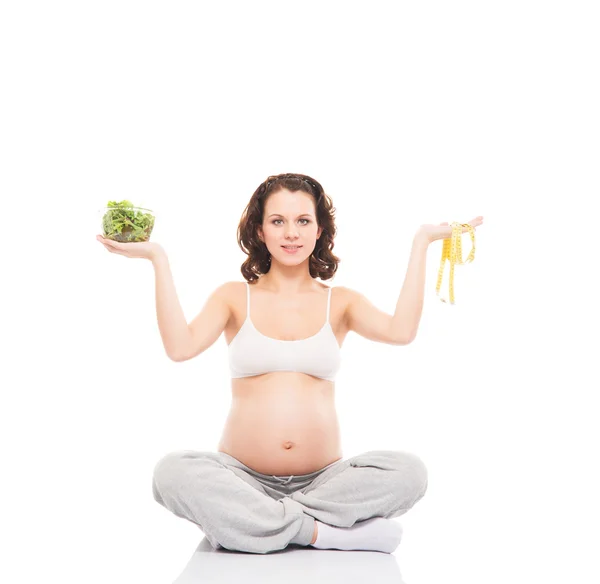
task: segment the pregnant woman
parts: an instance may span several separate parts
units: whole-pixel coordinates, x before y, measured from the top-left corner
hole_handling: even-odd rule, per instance
[[[238,244],[248,256],[241,269],[245,282],[229,281],[214,290],[195,319],[188,324],[179,304],[165,251],[155,242],[121,243],[97,237],[110,252],[152,260],[155,271],[158,326],[167,355],[176,362],[187,361],[207,350],[223,333],[228,346],[232,383],[232,402],[217,452],[184,450],[168,453],[154,467],[152,487],[155,500],[173,513],[198,525],[214,548],[264,554],[294,544],[322,549],[394,551],[401,540],[402,528],[392,519],[405,513],[423,497],[427,488],[427,470],[420,458],[410,452],[387,450],[370,451],[344,460],[334,398],[335,378],[340,366],[340,349],[349,330],[373,341],[403,346],[415,339],[423,301],[427,245],[433,241],[450,237],[452,230],[448,224],[421,226],[415,235],[405,282],[393,317],[379,310],[361,294],[346,287],[329,287],[320,282],[333,278],[340,260],[332,252],[336,230],[332,202],[318,182],[303,174],[283,174],[270,177],[258,187],[245,209],[238,230]],[[474,227],[483,223],[480,216],[469,223]]]

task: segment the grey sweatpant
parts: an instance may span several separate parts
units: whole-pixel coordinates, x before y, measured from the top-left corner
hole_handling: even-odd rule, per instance
[[[315,520],[337,527],[351,527],[354,523],[376,517],[394,518],[402,515],[424,496],[427,488],[427,470],[420,458],[410,452],[382,450],[370,451],[345,460],[341,459],[315,472],[303,475],[277,476],[258,473],[235,458],[222,452],[208,452],[182,450],[167,454],[156,464],[153,474],[152,487],[155,500],[177,516],[197,524],[213,547],[262,554],[283,549],[290,543],[308,547],[313,537]]]

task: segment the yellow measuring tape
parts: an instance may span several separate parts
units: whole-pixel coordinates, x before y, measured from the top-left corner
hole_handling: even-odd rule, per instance
[[[443,245],[441,261],[436,288],[436,294],[442,302],[446,302],[445,298],[441,298],[439,294],[441,287],[444,269],[446,260],[450,262],[449,289],[449,299],[451,304],[454,304],[454,269],[456,264],[461,265],[474,261],[475,247],[475,228],[469,224],[461,224],[457,222],[451,223],[452,233],[450,237],[443,240]],[[467,228],[470,234],[472,244],[472,248],[467,258],[463,262],[462,255],[461,239],[463,227]]]

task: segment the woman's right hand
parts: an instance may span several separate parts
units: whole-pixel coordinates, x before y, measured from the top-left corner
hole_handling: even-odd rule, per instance
[[[153,242],[130,242],[124,243],[105,238],[98,234],[96,238],[102,243],[109,252],[119,254],[131,258],[142,258],[152,260],[160,253],[164,251],[160,244]]]

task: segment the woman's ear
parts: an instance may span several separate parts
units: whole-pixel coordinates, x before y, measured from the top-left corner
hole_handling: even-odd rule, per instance
[[[259,225],[257,228],[257,234],[260,241],[264,243],[263,235],[262,230],[262,229]]]

